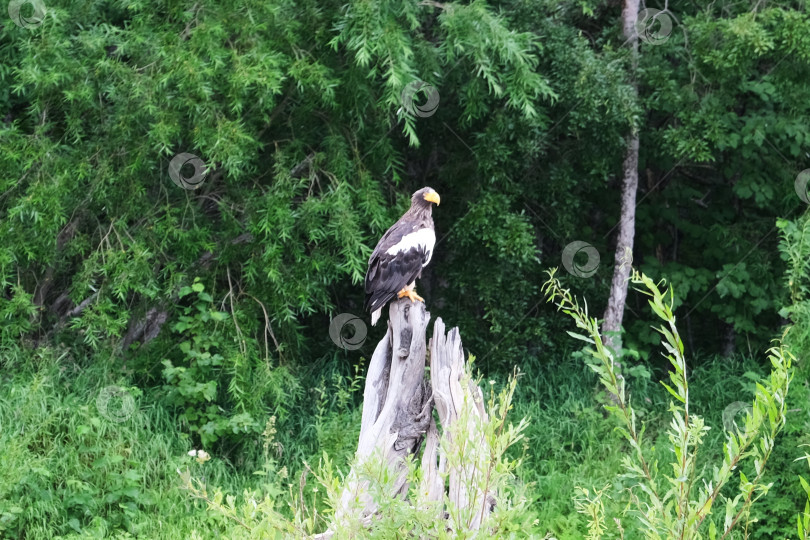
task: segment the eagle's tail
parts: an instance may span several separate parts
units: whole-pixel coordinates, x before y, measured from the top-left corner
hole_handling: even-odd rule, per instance
[[[375,326],[381,315],[382,308],[378,308],[380,309],[375,310],[372,314],[371,322],[372,326]]]

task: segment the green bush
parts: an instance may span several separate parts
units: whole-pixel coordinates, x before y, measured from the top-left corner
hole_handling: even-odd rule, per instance
[[[204,291],[204,285],[196,281],[193,285],[181,288],[177,296],[181,299],[193,293],[196,297],[189,306],[184,307],[171,329],[178,337],[179,360],[163,359],[163,376],[167,384],[167,401],[180,411],[178,416],[185,425],[198,436],[202,446],[209,447],[223,436],[235,439],[242,435],[257,434],[262,430],[253,414],[264,412],[246,410],[246,402],[241,399],[245,390],[227,392],[221,385],[231,383],[231,389],[237,385],[237,377],[227,377],[245,357],[237,358],[241,353],[234,342],[226,342],[228,333],[222,331],[220,325],[231,318],[228,313],[212,309],[213,298]]]
[[[90,366],[78,361],[67,351],[42,348],[25,361],[17,362],[11,372],[7,363],[3,364],[4,375],[0,383],[0,538],[82,538],[95,537],[184,539],[196,527],[207,527],[208,518],[185,502],[176,488],[176,469],[191,460],[185,454],[188,449],[176,433],[171,415],[149,404],[145,394],[122,378],[105,373],[100,363]],[[99,398],[110,385],[121,390],[132,407],[111,415]],[[240,482],[220,462],[209,467],[209,476],[229,485]],[[107,401],[109,408],[121,405]]]
[[[799,371],[805,378],[810,376],[810,215],[805,215],[794,220],[781,219],[776,222],[780,232],[779,252],[786,265],[785,284],[788,295],[784,306],[780,311],[780,315],[790,321],[792,325],[786,337],[786,341],[795,352],[799,360]]]

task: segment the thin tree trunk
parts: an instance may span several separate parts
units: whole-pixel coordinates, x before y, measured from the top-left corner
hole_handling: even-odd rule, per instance
[[[639,139],[637,130],[633,128],[626,141],[621,198],[621,213],[614,257],[614,270],[607,307],[605,311],[602,331],[607,345],[617,352],[621,347],[621,327],[627,295],[628,283],[632,261],[632,252],[634,243],[636,195],[638,184]],[[639,0],[625,0],[622,15],[624,37],[631,46],[632,52],[631,74],[633,90],[637,98],[638,92],[635,76],[638,62],[638,37],[635,26],[639,11]]]

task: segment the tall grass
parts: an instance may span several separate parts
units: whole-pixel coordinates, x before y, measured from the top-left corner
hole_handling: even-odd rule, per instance
[[[185,539],[196,529],[209,530],[216,527],[210,518],[177,490],[177,468],[188,464],[189,443],[183,438],[169,414],[159,407],[151,406],[138,389],[127,384],[126,379],[109,375],[99,368],[83,368],[67,354],[41,348],[29,362],[15,365],[13,371],[6,369],[0,387],[0,537],[15,538],[143,537],[148,538]],[[98,394],[108,385],[118,385],[132,396],[136,407],[124,422],[110,420],[98,408]],[[221,460],[206,469],[208,477],[227,486],[235,486],[245,482],[245,478]]]

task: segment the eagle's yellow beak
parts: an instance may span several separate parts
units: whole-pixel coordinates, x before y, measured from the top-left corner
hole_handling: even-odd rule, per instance
[[[438,206],[440,203],[440,197],[438,193],[434,191],[433,191],[426,193],[424,196],[424,200],[435,203]]]

